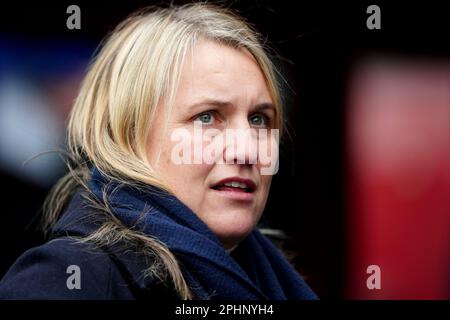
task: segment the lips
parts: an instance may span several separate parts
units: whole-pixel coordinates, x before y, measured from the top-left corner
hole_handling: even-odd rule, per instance
[[[256,188],[256,184],[251,180],[238,177],[229,177],[218,182],[212,186],[212,189],[219,191],[226,191],[246,193],[252,193],[254,192]]]
[[[226,199],[226,201],[232,201],[236,203],[244,204],[252,204],[256,198],[256,194],[255,191],[257,187],[255,182],[252,181],[252,180],[239,177],[229,177],[218,182],[211,186],[212,192],[222,199]]]

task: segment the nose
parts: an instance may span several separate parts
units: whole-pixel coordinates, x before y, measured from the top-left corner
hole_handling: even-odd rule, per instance
[[[235,126],[231,128],[227,128],[225,131],[225,145],[223,154],[224,160],[226,164],[238,164],[253,165],[257,163],[258,159],[258,146],[256,130],[249,126],[248,122],[239,126]]]

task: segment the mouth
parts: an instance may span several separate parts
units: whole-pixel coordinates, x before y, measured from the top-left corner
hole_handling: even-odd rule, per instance
[[[256,189],[256,184],[251,180],[238,177],[231,177],[222,180],[210,187],[219,194],[226,197],[236,200],[252,200],[254,196],[254,193]]]

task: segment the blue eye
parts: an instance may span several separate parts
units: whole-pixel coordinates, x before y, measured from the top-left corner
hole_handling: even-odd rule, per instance
[[[267,126],[268,124],[268,119],[266,116],[259,114],[253,116],[248,120],[250,120],[250,124],[254,126]]]
[[[211,113],[203,113],[196,117],[195,121],[199,121],[203,124],[211,124],[213,121],[213,117]]]

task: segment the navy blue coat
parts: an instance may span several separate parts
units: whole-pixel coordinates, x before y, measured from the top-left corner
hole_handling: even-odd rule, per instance
[[[256,299],[261,300],[318,299],[314,293],[273,244],[255,229],[229,256],[211,230],[187,207],[172,195],[154,190],[142,190],[123,185],[114,185],[95,168],[88,183],[92,194],[99,200],[106,194],[117,219],[139,231],[160,239],[176,254],[184,275],[197,299]],[[15,263],[0,282],[0,298],[8,299],[160,299],[165,301],[178,298],[170,281],[163,281],[153,275],[145,277],[144,272],[154,263],[150,257],[145,257],[138,247],[122,242],[100,247],[92,243],[80,242],[81,238],[89,235],[103,225],[108,218],[100,212],[96,212],[80,192],[74,196],[64,214],[52,230],[52,240],[41,246],[27,251]]]
[[[99,222],[83,218],[87,211],[80,208],[82,202],[78,193],[71,202],[67,211],[54,228],[53,239],[45,244],[27,251],[16,261],[0,282],[0,299],[135,299],[146,298],[167,300],[176,299],[174,290],[157,279],[142,276],[142,272],[146,267],[144,260],[138,253],[130,251],[118,253],[112,248],[105,248],[101,249],[89,243],[79,243],[74,236],[86,236],[99,226]],[[79,276],[79,286],[74,286],[75,282],[73,276]],[[72,265],[79,266],[79,273],[70,269]]]

